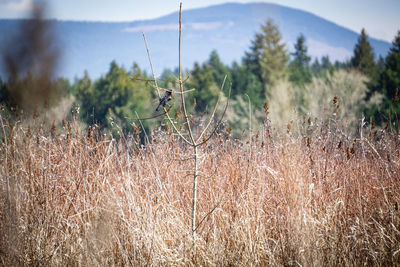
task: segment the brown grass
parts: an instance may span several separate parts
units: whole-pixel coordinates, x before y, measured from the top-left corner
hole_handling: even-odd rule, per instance
[[[306,121],[299,126],[301,135],[283,134],[270,137],[271,130],[265,125],[264,131],[254,136],[250,146],[240,141],[228,139],[222,134],[207,142],[207,146],[200,148],[198,222],[196,250],[192,252],[191,227],[192,160],[188,160],[192,153],[189,147],[179,142],[179,138],[166,131],[155,132],[152,143],[142,148],[134,136],[128,136],[118,141],[104,138],[99,134],[80,131],[72,122],[56,129],[51,124],[27,128],[2,116],[1,120],[0,175],[0,265],[8,266],[23,265],[47,266],[162,265],[174,266],[193,265],[216,266],[354,266],[369,265],[392,266],[400,263],[400,136],[382,131],[375,133],[365,129],[364,138],[351,139],[329,125]]]

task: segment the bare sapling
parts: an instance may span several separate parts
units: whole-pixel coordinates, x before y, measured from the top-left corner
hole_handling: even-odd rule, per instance
[[[195,136],[190,118],[191,117],[187,109],[185,99],[185,95],[189,92],[193,91],[193,89],[187,90],[184,89],[184,81],[182,76],[181,53],[182,21],[182,3],[180,3],[179,20],[179,49],[178,47],[179,58],[178,69],[179,75],[176,79],[178,84],[178,90],[173,90],[160,87],[158,84],[151,58],[148,44],[144,32],[143,36],[150,65],[153,79],[151,82],[153,82],[152,87],[154,87],[160,100],[160,104],[163,98],[162,93],[163,92],[179,95],[181,104],[181,108],[183,112],[183,121],[176,123],[171,117],[169,113],[170,109],[167,105],[159,105],[165,111],[160,115],[165,115],[173,130],[181,139],[183,142],[192,147],[193,151],[193,167],[192,171],[193,177],[192,200],[191,231],[193,243],[193,248],[195,248],[196,242],[196,231],[207,216],[209,216],[216,208],[211,209],[202,219],[197,222],[197,207],[198,199],[197,195],[198,189],[197,185],[199,176],[199,147],[207,143],[220,126],[225,115],[229,102],[231,91],[231,85],[229,88],[228,97],[222,113],[212,129],[210,127],[215,119],[217,108],[221,99],[222,91],[225,87],[226,77],[224,78],[217,101],[205,127],[200,132],[197,137]],[[177,124],[184,125],[184,127],[177,127]],[[157,115],[151,118],[160,117]],[[201,90],[201,88],[196,88],[197,90]]]

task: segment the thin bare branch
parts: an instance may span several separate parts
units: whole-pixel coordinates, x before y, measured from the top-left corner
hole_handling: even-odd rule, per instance
[[[152,74],[156,88],[159,98],[161,98],[160,91],[159,87],[158,86],[157,81],[152,63],[152,62],[148,46],[146,38],[144,33],[143,31],[143,36],[146,47],[147,52],[152,72]],[[167,112],[165,107],[163,107],[163,108],[166,113],[168,119],[173,128],[176,132],[186,143],[191,145],[191,142],[188,141],[176,127],[168,112]]]
[[[220,200],[214,207],[214,208],[209,211],[200,221],[194,230],[194,231],[198,231],[197,230],[208,216],[212,214],[219,205],[221,202]]]
[[[143,31],[142,33],[144,40],[149,61],[153,77],[156,88],[157,89],[158,97],[161,98],[161,94],[160,94],[155,73],[152,62],[149,49],[148,46],[147,40],[146,39],[145,34]]]
[[[229,104],[231,92],[232,84],[231,82],[229,90],[228,97],[224,110],[220,118],[220,119],[211,133],[211,134],[200,143],[196,144],[196,146],[200,146],[208,141],[213,135],[216,131],[220,125],[225,115],[227,108]]]
[[[133,120],[137,120],[141,121],[144,120],[148,120],[156,118],[161,116],[164,115],[170,111],[171,107],[171,105],[164,113],[158,114],[154,116],[146,118],[141,118],[137,115],[138,118],[131,118],[125,117],[126,119]]]
[[[190,124],[189,119],[186,108],[185,101],[183,86],[182,74],[181,59],[181,45],[182,25],[181,17],[182,9],[182,2],[180,3],[179,20],[179,44],[178,48],[179,60],[178,66],[179,70],[179,86],[183,111],[186,123],[187,123],[187,127],[189,134],[190,139],[191,141],[190,145],[196,146],[196,143],[194,139]]]
[[[167,88],[159,87],[158,85],[158,89],[165,91],[171,91],[173,93],[179,94],[182,92],[178,91],[175,91],[175,90],[171,88]],[[191,88],[193,89],[185,90],[184,93],[190,92],[196,90],[195,88]],[[154,88],[156,88],[156,86],[152,84],[149,85],[152,86]]]
[[[206,132],[209,126],[210,126],[213,119],[215,115],[215,113],[219,104],[219,102],[221,98],[222,93],[225,83],[227,76],[228,75],[225,75],[221,88],[219,96],[216,103],[213,111],[211,117],[210,115],[209,121],[205,128],[204,128],[202,132],[198,138],[196,142],[196,143],[200,141],[203,136]]]
[[[143,81],[148,82],[154,82],[157,80],[151,79],[145,79],[141,78],[129,77],[130,79],[135,80]],[[168,82],[168,80],[162,79],[159,78],[158,81],[163,81]]]

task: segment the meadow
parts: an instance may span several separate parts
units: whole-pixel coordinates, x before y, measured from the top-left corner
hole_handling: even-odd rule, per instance
[[[6,266],[200,266],[396,266],[400,261],[400,134],[390,127],[377,129],[373,125],[365,126],[352,136],[345,133],[334,118],[324,121],[314,118],[306,118],[294,122],[283,129],[274,129],[267,116],[262,127],[249,138],[236,139],[231,136],[229,127],[220,131],[204,145],[199,148],[198,200],[196,245],[193,249],[191,225],[193,152],[171,129],[163,127],[152,133],[143,146],[139,137],[141,127],[134,127],[129,135],[123,135],[118,139],[104,135],[96,128],[82,128],[74,118],[59,125],[37,117],[29,123],[1,112],[0,125],[0,265]]]

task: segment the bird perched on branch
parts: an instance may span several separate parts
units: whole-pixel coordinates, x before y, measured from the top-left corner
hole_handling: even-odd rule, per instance
[[[159,104],[156,109],[156,111],[160,111],[159,110],[161,106],[164,107],[172,100],[172,91],[166,91],[163,97],[159,99]]]

